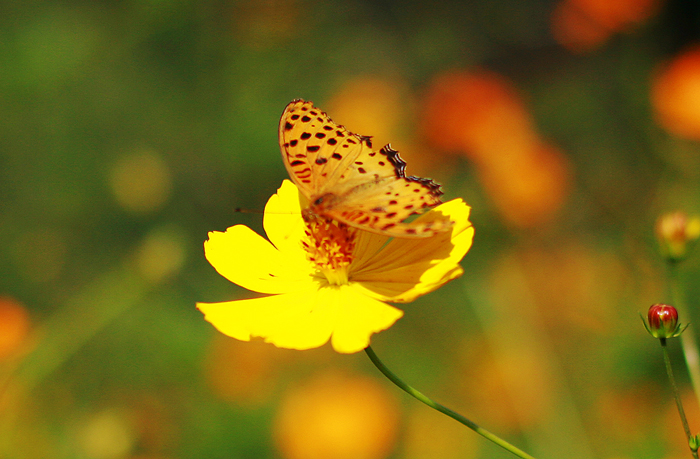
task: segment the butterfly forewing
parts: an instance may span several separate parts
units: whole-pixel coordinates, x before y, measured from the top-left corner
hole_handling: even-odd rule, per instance
[[[373,150],[370,138],[358,135],[333,122],[328,115],[308,102],[301,100],[295,100],[287,106],[280,120],[279,132],[280,144],[283,160],[291,178],[310,202],[306,215],[321,216],[334,219],[365,230],[394,237],[426,237],[451,229],[452,223],[447,219],[428,222],[402,223],[405,219],[440,203],[441,187],[431,180],[405,176],[404,172],[406,164],[389,145],[377,151]]]
[[[292,179],[307,197],[318,196],[330,191],[338,193],[350,188],[355,184],[367,181],[366,172],[358,158],[372,153],[370,139],[348,131],[345,127],[335,124],[326,114],[309,102],[298,100],[289,104],[282,115],[279,131],[281,150],[285,165]],[[394,175],[391,166],[383,175],[388,176]]]

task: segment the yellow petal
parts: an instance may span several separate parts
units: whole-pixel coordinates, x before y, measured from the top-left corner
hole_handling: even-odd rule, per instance
[[[474,231],[468,219],[470,208],[460,199],[455,199],[438,207],[419,219],[443,218],[446,214],[456,223],[450,232],[444,233],[425,239],[394,238],[376,255],[363,266],[356,267],[357,271],[351,273],[351,280],[359,283],[367,290],[367,294],[384,301],[401,302],[413,301],[416,297],[434,290],[448,281],[459,276],[463,271],[459,263],[471,246]]]
[[[266,341],[279,347],[302,350],[321,346],[329,340],[332,332],[333,318],[329,307],[315,307],[316,289],[307,291],[276,295],[259,298],[209,304],[197,303],[198,309],[204,313],[206,320],[213,324],[217,329],[228,336],[248,342],[252,337],[262,337]]]
[[[361,267],[366,265],[378,254],[391,238],[366,231],[357,231],[356,233],[355,248],[353,252],[354,259],[350,268],[351,271],[357,270]]]
[[[351,286],[329,287],[254,299],[209,304],[200,303],[196,306],[204,313],[207,320],[223,333],[237,339],[247,341],[254,337],[262,337],[266,341],[279,347],[302,350],[318,347],[327,342],[332,335],[333,346],[338,352],[349,353],[360,351],[368,345],[371,334],[388,328],[403,314],[400,310],[363,295]]]
[[[302,249],[300,242],[304,234],[305,224],[301,216],[301,204],[304,199],[299,192],[296,186],[290,180],[284,180],[277,193],[271,196],[266,205],[264,214],[263,225],[268,238],[273,245],[290,256],[305,259],[305,254]]]
[[[403,315],[403,311],[365,295],[362,289],[355,285],[345,285],[339,287],[340,299],[338,317],[339,321],[337,322],[332,335],[332,345],[337,352],[346,353],[353,353],[364,349],[369,345],[371,335],[388,328],[396,322]]]
[[[230,281],[250,290],[262,293],[285,293],[307,289],[314,284],[312,266],[307,262],[296,257],[290,257],[276,249],[270,243],[246,226],[237,225],[224,232],[209,232],[209,238],[204,245],[206,258],[219,273]]]

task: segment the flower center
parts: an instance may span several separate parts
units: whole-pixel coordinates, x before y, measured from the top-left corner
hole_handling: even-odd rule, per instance
[[[348,283],[348,267],[353,259],[353,253],[355,246],[355,230],[342,223],[323,218],[317,218],[307,223],[305,232],[306,238],[302,239],[302,244],[307,254],[307,259],[312,262],[325,277],[331,285],[340,285]]]

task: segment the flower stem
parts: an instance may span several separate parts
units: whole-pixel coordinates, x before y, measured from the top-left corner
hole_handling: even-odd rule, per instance
[[[524,452],[492,433],[484,429],[460,414],[434,401],[403,381],[384,365],[369,345],[365,351],[375,366],[392,382],[410,395],[432,408],[456,420],[492,442],[517,456],[524,459],[534,459],[534,457]]]
[[[696,341],[694,332],[692,327],[681,334],[681,343],[692,386],[696,397],[700,404],[700,355]],[[679,312],[679,316],[688,317],[688,308],[687,308],[681,292],[677,261],[669,261],[668,266],[669,286],[671,302]]]
[[[670,359],[666,345],[666,338],[660,338],[659,340],[662,347],[665,364],[668,377],[669,377],[678,411],[682,422],[685,433],[689,443],[689,445],[692,437],[687,419],[683,407],[681,398],[674,377]],[[697,451],[691,450],[694,458],[699,459]]]

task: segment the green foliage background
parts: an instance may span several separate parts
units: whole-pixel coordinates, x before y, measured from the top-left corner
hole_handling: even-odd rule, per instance
[[[155,417],[153,436],[141,436],[125,457],[281,458],[271,439],[272,418],[286,386],[324,368],[341,368],[380,377],[363,354],[344,356],[317,350],[280,367],[274,392],[266,402],[253,407],[222,400],[207,382],[207,358],[215,332],[194,307],[196,301],[212,302],[245,297],[248,293],[222,279],[205,260],[201,246],[208,233],[241,222],[261,231],[259,216],[234,214],[234,207],[260,209],[287,175],[278,154],[276,123],[285,104],[300,96],[320,105],[355,76],[401,77],[419,95],[433,76],[451,69],[488,68],[509,77],[525,97],[541,134],[564,150],[574,169],[569,200],[553,223],[519,231],[503,223],[466,159],[460,159],[453,174],[435,178],[446,186],[448,197],[463,196],[473,207],[476,243],[463,262],[465,276],[404,309],[408,312],[392,329],[374,337],[373,347],[395,371],[422,390],[498,432],[499,423],[483,419],[453,388],[465,385],[479,398],[468,356],[518,349],[508,338],[535,342],[556,374],[547,414],[532,424],[506,431],[503,436],[541,458],[665,458],[688,453],[667,438],[673,403],[664,380],[660,349],[645,333],[636,314],[655,302],[666,301],[663,264],[655,250],[652,229],[658,213],[679,208],[700,211],[700,148],[697,143],[674,138],[655,125],[648,95],[655,68],[699,37],[700,7],[691,2],[667,1],[656,16],[630,33],[619,34],[591,53],[573,54],[553,42],[548,21],[555,3],[549,0],[445,1],[219,1],[203,0],[59,1],[6,1],[0,5],[0,294],[17,299],[28,308],[37,339],[26,356],[2,364],[3,388],[22,387],[0,410],[0,458],[93,458],[80,447],[80,426],[98,412],[139,409]],[[523,253],[543,253],[579,243],[597,268],[613,261],[625,274],[590,285],[600,303],[577,314],[603,326],[586,327],[555,310],[538,309],[540,298],[526,298],[507,309],[491,306],[489,281],[500,260]],[[168,201],[152,213],[129,213],[115,201],[109,185],[109,174],[123,153],[153,151],[163,159],[173,179]],[[173,236],[183,250],[184,264],[171,275],[153,283],[139,276],[133,262],[145,239],[161,230]],[[691,314],[681,320],[698,323],[698,263],[691,258],[682,270]],[[597,409],[604,394],[643,395],[611,410],[620,417],[605,421]],[[479,438],[472,457],[510,457]],[[688,383],[676,342],[672,346],[682,386]],[[400,395],[402,409],[414,411],[416,402]],[[400,438],[391,458],[405,457]]]

